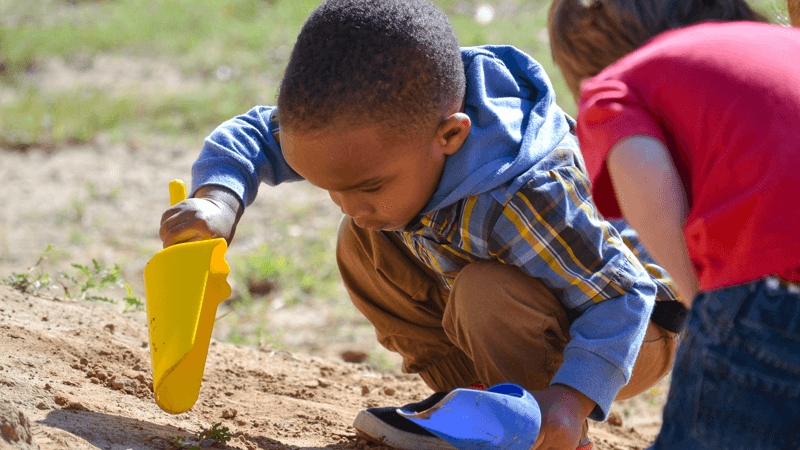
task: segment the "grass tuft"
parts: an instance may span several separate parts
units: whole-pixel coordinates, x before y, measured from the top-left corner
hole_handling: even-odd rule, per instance
[[[113,286],[125,288],[128,294],[122,298],[126,305],[124,312],[144,311],[144,304],[139,298],[135,297],[129,285],[122,280],[119,266],[115,265],[109,268],[102,265],[94,258],[89,266],[75,263],[70,264],[76,271],[75,275],[61,271],[53,275],[44,271],[42,267],[53,247],[49,244],[35,264],[24,273],[13,273],[0,281],[0,283],[11,287],[25,294],[36,295],[57,300],[65,299],[93,301],[101,301],[111,303],[119,303],[115,299],[99,294],[103,290]],[[62,298],[48,294],[53,290],[62,290],[63,294]]]

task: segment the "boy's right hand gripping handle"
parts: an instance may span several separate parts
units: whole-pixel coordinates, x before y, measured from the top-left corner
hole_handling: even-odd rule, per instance
[[[175,179],[169,183],[170,201],[171,207],[187,198],[185,184],[181,180]]]

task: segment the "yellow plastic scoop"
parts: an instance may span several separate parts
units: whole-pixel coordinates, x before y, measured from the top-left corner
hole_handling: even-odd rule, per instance
[[[144,270],[144,276],[155,399],[160,408],[169,413],[178,414],[189,410],[197,401],[212,331],[218,305],[230,296],[231,289],[226,279],[230,270],[224,256],[228,246],[223,238],[177,244],[160,251],[149,261]],[[172,206],[186,198],[185,186],[180,180],[170,182],[170,199]]]

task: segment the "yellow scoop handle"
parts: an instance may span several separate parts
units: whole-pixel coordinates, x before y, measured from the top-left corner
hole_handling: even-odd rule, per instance
[[[175,179],[169,183],[170,201],[171,207],[187,198],[185,185],[182,180]]]

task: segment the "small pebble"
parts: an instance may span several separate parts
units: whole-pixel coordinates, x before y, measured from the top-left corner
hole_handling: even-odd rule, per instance
[[[623,425],[623,420],[621,415],[617,412],[611,412],[608,417],[607,421],[610,425],[620,427]]]

